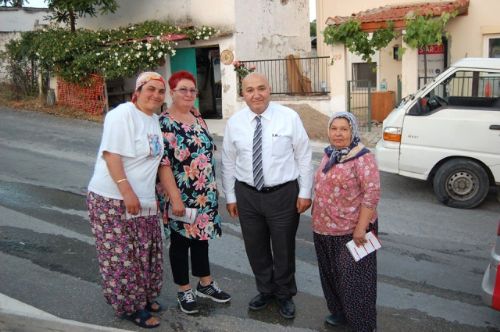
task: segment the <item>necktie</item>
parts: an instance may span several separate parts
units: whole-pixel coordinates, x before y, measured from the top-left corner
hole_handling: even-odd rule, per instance
[[[255,117],[256,123],[253,140],[253,173],[254,185],[257,190],[261,190],[264,184],[263,170],[262,163],[262,131],[261,116],[259,115]]]

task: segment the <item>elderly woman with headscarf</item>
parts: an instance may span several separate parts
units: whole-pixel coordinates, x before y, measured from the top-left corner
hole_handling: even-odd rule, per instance
[[[376,209],[380,196],[380,184],[378,168],[373,154],[361,143],[356,119],[351,113],[337,112],[330,118],[328,125],[328,134],[330,145],[325,150],[325,154],[315,175],[314,196],[312,215],[312,225],[314,233],[314,241],[322,286],[330,314],[326,319],[326,323],[334,326],[348,323],[354,331],[374,331],[376,327],[376,286],[377,277],[376,252],[372,253],[357,262],[352,257],[346,245],[352,239],[357,246],[365,244],[365,234],[370,231],[377,232],[378,221]]]
[[[165,101],[166,85],[162,76],[154,72],[145,72],[138,76],[132,102],[123,103],[108,113],[105,118],[102,138],[93,175],[88,187],[87,203],[92,232],[95,236],[99,267],[103,281],[103,290],[105,298],[119,316],[130,320],[139,326],[147,328],[155,327],[160,324],[160,319],[150,313],[162,310],[160,303],[155,301],[162,287],[163,260],[161,231],[155,193],[155,183],[158,169],[163,153],[163,142],[157,113]]]

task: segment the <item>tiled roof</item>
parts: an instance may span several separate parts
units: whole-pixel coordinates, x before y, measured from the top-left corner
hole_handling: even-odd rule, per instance
[[[439,16],[443,13],[449,13],[457,11],[459,15],[466,15],[470,0],[455,0],[451,1],[428,2],[418,3],[410,3],[398,5],[389,5],[364,11],[347,16],[343,16],[329,17],[326,22],[327,25],[338,25],[353,19],[360,21],[362,30],[367,31],[373,31],[386,26],[386,22],[393,21],[395,29],[400,29],[404,28],[406,19],[413,15],[434,16]]]

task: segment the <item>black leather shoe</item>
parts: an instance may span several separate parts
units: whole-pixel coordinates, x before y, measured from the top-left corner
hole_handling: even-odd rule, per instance
[[[249,303],[249,309],[256,311],[259,310],[264,309],[273,299],[275,297],[271,294],[266,294],[260,293],[252,299]]]
[[[338,313],[329,315],[328,317],[327,315],[325,322],[330,325],[333,326],[337,326],[346,324],[346,319],[344,314],[342,313],[344,312],[340,312]]]
[[[285,318],[287,319],[291,319],[295,317],[295,307],[294,303],[292,299],[278,299],[279,311],[280,315]]]

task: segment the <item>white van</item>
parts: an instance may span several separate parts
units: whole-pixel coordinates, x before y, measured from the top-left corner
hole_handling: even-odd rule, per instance
[[[398,107],[393,110],[383,122],[383,138],[377,143],[376,154],[380,170],[413,178],[432,181],[435,194],[439,201],[451,207],[462,208],[472,208],[477,206],[485,199],[491,186],[500,185],[500,59],[486,58],[466,58],[457,62],[414,94],[405,98]]]

